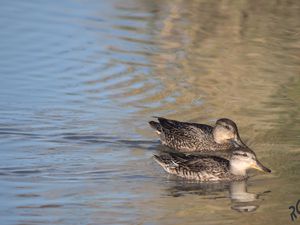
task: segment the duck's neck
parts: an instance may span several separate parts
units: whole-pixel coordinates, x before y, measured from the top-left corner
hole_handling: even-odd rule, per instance
[[[233,161],[234,162],[230,162],[230,171],[233,175],[240,176],[247,176],[246,172],[246,168],[241,164],[237,162]]]

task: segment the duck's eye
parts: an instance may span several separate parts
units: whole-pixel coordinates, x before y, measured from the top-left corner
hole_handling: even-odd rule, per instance
[[[239,156],[247,157],[247,153],[237,152],[233,154]]]
[[[230,127],[228,125],[224,125],[225,128],[229,130],[230,130]]]

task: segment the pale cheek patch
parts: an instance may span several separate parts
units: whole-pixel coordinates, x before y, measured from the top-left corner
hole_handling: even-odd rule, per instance
[[[225,141],[231,139],[235,138],[234,137],[234,135],[230,132],[223,130],[218,131],[215,135],[216,135],[216,139],[220,141]]]

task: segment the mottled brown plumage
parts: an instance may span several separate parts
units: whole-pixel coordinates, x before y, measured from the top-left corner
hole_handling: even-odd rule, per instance
[[[217,121],[214,127],[204,124],[191,123],[172,120],[166,119],[161,117],[157,117],[158,122],[154,121],[149,122],[150,126],[155,129],[162,143],[163,144],[169,147],[182,152],[205,151],[215,151],[226,150],[235,148],[240,147],[244,147],[245,145],[241,140],[239,136],[237,127],[235,123],[229,119],[224,118]]]
[[[240,149],[233,151],[230,160],[225,159],[221,157],[215,156],[193,155],[189,155],[174,153],[165,153],[159,156],[154,154],[155,161],[163,167],[166,172],[188,179],[191,179],[203,182],[210,181],[226,181],[243,180],[247,178],[246,170],[250,168],[254,168],[263,171],[268,172],[272,172],[258,161],[254,152],[249,149]]]

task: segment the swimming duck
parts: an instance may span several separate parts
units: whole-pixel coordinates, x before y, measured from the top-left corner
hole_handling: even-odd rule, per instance
[[[201,182],[214,181],[234,181],[243,180],[247,178],[247,169],[253,168],[265,172],[269,173],[272,171],[259,162],[255,154],[252,150],[248,149],[237,149],[232,151],[230,159],[228,160],[224,158],[216,156],[202,155],[187,155],[180,153],[166,153],[159,156],[154,154],[154,160],[163,167],[166,172],[188,179],[196,180]]]
[[[182,152],[205,151],[216,151],[234,149],[232,148],[247,147],[240,138],[236,124],[230,119],[224,118],[217,120],[214,127],[204,124],[191,123],[187,122],[182,122],[168,119],[160,117],[156,117],[159,122],[153,121],[148,122],[152,128],[155,129],[162,143],[162,144],[174,149]]]

